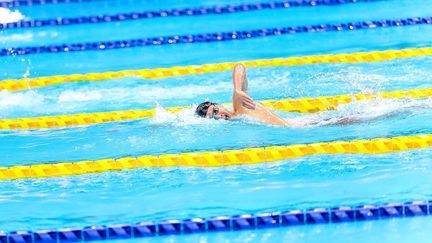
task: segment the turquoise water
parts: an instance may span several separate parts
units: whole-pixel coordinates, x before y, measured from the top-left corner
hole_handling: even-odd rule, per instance
[[[137,222],[147,220],[181,219],[319,207],[350,206],[431,199],[431,148],[383,155],[336,155],[314,156],[263,164],[217,168],[156,168],[48,179],[0,181],[0,231],[50,229]],[[432,99],[416,100],[382,100],[349,104],[337,111],[309,115],[305,114],[278,112],[281,116],[300,119],[304,116],[319,121],[319,125],[305,128],[286,128],[262,125],[251,121],[219,121],[196,119],[190,109],[175,115],[159,110],[155,118],[78,127],[43,130],[0,131],[0,167],[22,165],[157,154],[244,148],[432,133]],[[311,33],[226,42],[135,48],[116,50],[34,55],[0,58],[0,79],[173,66],[330,53],[337,53],[431,46],[432,26],[405,27],[332,33]],[[216,32],[274,27],[422,16],[430,15],[431,3],[423,1],[396,0],[329,7],[299,8],[259,11],[227,15],[151,19],[117,23],[7,30],[0,31],[0,47],[11,47],[124,39],[165,35]],[[198,104],[206,99],[222,102],[229,102],[232,94],[231,71],[216,73],[150,80],[129,77],[107,81],[70,83],[16,92],[0,91],[0,119],[130,109],[150,109],[160,105],[164,107]],[[417,57],[373,63],[305,65],[301,66],[254,68],[248,70],[250,94],[257,100],[310,97],[432,87],[431,73],[432,57]],[[213,242],[228,241],[359,242],[380,240],[406,242],[408,238],[399,232],[405,230],[413,236],[412,241],[430,238],[425,226],[431,224],[431,218],[421,218],[349,224],[327,225],[215,234],[158,238],[153,241],[194,241]],[[48,5],[16,8],[28,19],[46,18],[175,8],[233,3],[229,1],[129,1],[109,0],[88,3]],[[324,120],[347,116],[358,118],[364,122],[344,126],[327,125]]]
[[[423,242],[432,236],[429,231],[418,231],[419,228],[426,228],[430,227],[432,222],[426,218],[417,218],[413,219],[397,219],[388,221],[366,222],[349,224],[331,225],[324,225],[299,227],[281,230],[276,229],[264,230],[259,230],[251,232],[239,232],[211,234],[193,235],[184,237],[184,241],[195,242],[288,242],[380,242]],[[141,240],[126,241],[129,242],[175,242],[180,237],[163,237],[161,238],[141,241]]]
[[[414,151],[376,156],[353,155],[323,156],[315,156],[286,161],[245,166],[237,166],[221,168],[186,168],[140,169],[128,171],[39,180],[25,180],[4,182],[0,184],[3,212],[0,221],[1,228],[5,230],[74,227],[118,223],[134,223],[139,221],[212,216],[309,208],[394,202],[402,202],[412,200],[425,200],[431,197],[432,186],[430,182],[432,167],[430,160],[432,149]],[[288,229],[281,228],[282,233]]]
[[[0,118],[13,118],[27,116],[35,116],[133,109],[151,109],[155,107],[156,102],[165,107],[190,105],[199,103],[206,98],[222,103],[231,101],[232,91],[231,70],[224,72],[150,80],[132,77],[96,82],[76,82],[11,93],[0,92]],[[418,58],[402,59],[384,62],[353,64],[326,64],[283,67],[252,68],[248,70],[248,77],[250,81],[250,93],[256,100],[313,97],[344,94],[354,94],[375,91],[387,91],[422,88],[429,88],[431,84],[428,79],[432,76],[432,57],[419,57]]]

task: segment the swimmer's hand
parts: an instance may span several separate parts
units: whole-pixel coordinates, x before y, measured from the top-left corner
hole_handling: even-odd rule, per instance
[[[240,90],[235,90],[235,96],[236,98],[243,106],[244,107],[248,109],[255,110],[256,108],[256,104],[254,100],[246,93]]]

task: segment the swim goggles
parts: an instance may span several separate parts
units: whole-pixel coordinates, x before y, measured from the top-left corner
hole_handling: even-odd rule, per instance
[[[219,118],[215,117],[219,112],[219,108],[215,105],[213,105],[213,112],[210,118],[217,119]]]

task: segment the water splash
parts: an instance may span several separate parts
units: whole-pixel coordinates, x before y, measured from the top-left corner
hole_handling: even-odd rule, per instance
[[[226,74],[214,74],[191,77],[183,77],[152,81],[135,78],[124,78],[104,82],[72,83],[66,88],[62,86],[52,86],[45,88],[37,89],[33,92],[22,91],[14,93],[22,95],[1,95],[4,102],[0,102],[0,117],[20,117],[32,115],[46,115],[72,113],[94,112],[104,110],[143,109],[153,108],[156,100],[167,106],[185,105],[203,101],[208,98],[216,102],[229,101],[232,90],[232,82]],[[374,67],[369,70],[359,67],[340,67],[341,71],[329,72],[327,67],[320,66],[302,71],[306,68],[271,68],[251,69],[249,75],[251,96],[257,100],[320,96],[323,95],[369,93],[385,90],[394,85],[399,89],[420,88],[427,84],[426,79],[430,72],[414,63],[408,69],[402,64],[403,70],[391,75],[387,74],[386,67]],[[27,69],[22,78],[24,78],[34,72],[30,60],[26,60]],[[39,103],[33,103],[31,98],[37,94]],[[412,77],[409,73],[417,70],[419,77]],[[12,101],[8,103],[7,98],[14,99],[21,99],[21,102]],[[399,78],[400,82],[395,82],[395,77]],[[405,88],[406,83],[411,84]]]
[[[374,100],[353,102],[349,104],[339,106],[338,110],[330,111],[326,111],[309,115],[302,115],[289,119],[298,127],[318,126],[341,125],[366,122],[398,116],[402,116],[406,117],[425,112],[432,111],[432,99],[415,100],[411,99],[398,100],[394,99],[378,99]],[[194,113],[195,105],[190,108],[184,109],[177,113],[168,112],[162,107],[159,104],[156,109],[156,116],[152,119],[151,124],[161,124],[173,126],[184,126],[197,124],[206,126],[220,124],[227,121],[222,120],[204,119],[197,117]],[[255,120],[244,117],[238,117],[232,120],[237,123],[250,124],[262,124]]]
[[[4,24],[9,23],[17,22],[25,18],[25,16],[20,12],[18,10],[12,11],[6,8],[0,8],[0,23]]]
[[[366,122],[398,116],[402,116],[407,117],[414,114],[418,114],[427,111],[432,111],[432,99],[379,99],[367,101],[359,101],[339,106],[338,110],[322,112],[310,115],[306,115],[294,118],[291,120],[300,126],[316,126],[339,125]]]
[[[384,90],[385,85],[389,83],[390,79],[384,75],[374,74],[365,74],[364,71],[353,68],[347,68],[349,69],[336,72],[321,72],[314,75],[310,78],[310,82],[318,80],[325,83],[331,83],[340,82],[344,83],[348,85],[350,94],[359,93],[366,94],[370,94]]]
[[[164,101],[176,99],[188,99],[192,99],[198,95],[196,94],[207,95],[217,94],[230,88],[231,84],[220,82],[213,85],[188,85],[173,87],[166,87],[147,85],[141,85],[137,87],[125,88],[111,88],[91,89],[84,87],[73,90],[66,90],[62,89],[56,92],[44,92],[43,90],[12,92],[3,91],[0,95],[0,117],[4,117],[8,115],[18,115],[23,116],[23,113],[42,114],[48,114],[70,112],[87,112],[95,110],[100,110],[100,106],[109,107],[108,110],[125,109],[136,109],[137,105],[145,104],[152,105],[155,100]],[[26,71],[22,77],[25,78],[30,74],[31,64],[28,60]],[[32,101],[37,97],[36,104]],[[5,111],[9,111],[7,115]]]
[[[85,101],[95,101],[100,100],[102,99],[102,95],[99,91],[93,90],[91,91],[84,92],[76,91],[66,91],[61,93],[58,98],[58,103],[76,102]]]
[[[33,91],[29,91],[21,93],[17,93],[9,92],[5,90],[1,91],[0,92],[0,111],[4,111],[9,109],[20,108],[18,107],[25,108],[34,108],[32,107],[43,105],[45,100],[44,96],[37,93],[37,92]]]
[[[26,70],[22,76],[22,78],[28,78],[30,74],[30,66],[27,66]],[[28,85],[29,90],[31,88],[29,82]],[[24,60],[23,62],[25,62]]]
[[[262,124],[262,123],[250,117],[242,116],[238,116],[233,118],[229,121],[222,119],[217,120],[215,119],[206,119],[199,117],[195,114],[195,110],[197,106],[195,104],[188,108],[183,109],[177,113],[173,113],[166,110],[161,106],[157,104],[155,117],[152,118],[150,124],[166,125],[170,126],[181,127],[192,125],[205,125],[206,127],[213,126],[218,126],[226,124],[244,124],[253,125]],[[232,106],[225,106],[230,110],[232,110]]]
[[[179,126],[197,125],[195,124],[208,125],[218,123],[223,122],[211,119],[203,119],[195,115],[196,105],[192,105],[190,108],[186,108],[176,113],[173,113],[166,110],[161,106],[157,102],[156,111],[156,116],[151,119],[150,124],[156,125],[167,125],[181,127]]]

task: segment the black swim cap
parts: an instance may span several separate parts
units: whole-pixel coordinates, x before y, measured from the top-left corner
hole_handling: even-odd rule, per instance
[[[204,102],[198,105],[196,109],[195,114],[196,114],[201,117],[206,117],[207,112],[209,107],[213,105],[219,105],[216,103],[212,103],[214,102],[205,101],[207,102]]]

